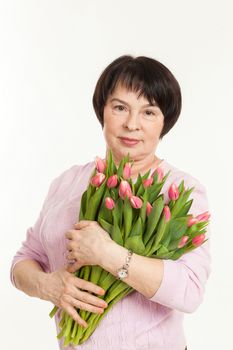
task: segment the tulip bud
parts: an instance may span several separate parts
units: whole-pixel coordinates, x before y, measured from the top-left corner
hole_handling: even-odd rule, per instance
[[[113,175],[109,177],[107,181],[107,186],[108,188],[112,188],[116,187],[118,182],[118,178],[117,175]]]
[[[149,202],[147,202],[146,207],[146,214],[149,215],[153,207],[152,206]]]
[[[210,213],[208,211],[206,212],[205,212],[201,214],[200,213],[197,217],[196,215],[196,218],[198,222],[208,221],[210,217]]]
[[[179,190],[176,184],[174,183],[172,183],[169,189],[168,194],[170,199],[173,200],[177,200],[179,196]]]
[[[131,188],[129,183],[125,180],[123,180],[120,182],[119,191],[119,196],[123,199],[125,199],[126,196],[130,197],[132,194]]]
[[[153,182],[153,178],[151,176],[150,178],[143,180],[143,185],[145,188],[151,186]]]
[[[135,196],[131,196],[129,199],[130,202],[132,207],[136,209],[138,209],[142,207],[143,203],[141,199],[139,197]]]
[[[198,246],[202,244],[205,238],[205,234],[200,234],[198,235],[192,239],[192,243],[194,246]]]
[[[165,221],[168,222],[170,220],[171,216],[171,214],[170,209],[168,205],[165,205],[164,209],[163,210],[164,215],[165,217]]]
[[[109,197],[106,197],[105,200],[105,205],[107,209],[111,210],[115,207],[115,203],[113,199]]]
[[[178,245],[178,248],[182,248],[184,245],[185,247],[185,245],[187,242],[189,238],[189,236],[183,236],[180,241]]]
[[[131,163],[126,163],[123,170],[123,178],[126,180],[130,178],[131,174]]]
[[[192,217],[191,216],[188,220],[188,224],[187,222],[188,227],[190,227],[198,222],[198,220],[196,218]]]
[[[106,161],[97,156],[95,159],[96,168],[99,173],[104,173],[106,168]]]
[[[98,187],[104,182],[105,178],[105,174],[101,173],[97,173],[96,175],[92,177],[91,182],[92,185],[96,187]]]
[[[162,168],[158,167],[157,167],[154,172],[153,172],[151,176],[153,177],[155,174],[155,173],[159,174],[157,176],[157,181],[160,182],[161,182],[164,176],[164,173]]]

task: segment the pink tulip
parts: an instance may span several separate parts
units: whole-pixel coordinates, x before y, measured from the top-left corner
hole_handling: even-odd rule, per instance
[[[131,174],[131,163],[126,163],[123,170],[123,178],[126,180],[130,178]]]
[[[109,197],[106,197],[105,200],[105,205],[107,209],[111,210],[115,207],[115,203],[113,199]]]
[[[168,194],[170,199],[173,200],[177,200],[179,196],[179,190],[176,184],[174,183],[172,183],[169,189]]]
[[[165,221],[168,222],[170,220],[171,216],[171,214],[170,209],[168,205],[165,205],[164,209],[163,210],[164,215],[165,217]]]
[[[97,156],[95,159],[96,168],[99,173],[104,173],[106,168],[106,161]]]
[[[153,207],[152,206],[149,202],[147,202],[146,207],[146,214],[149,215]]]
[[[198,222],[198,220],[196,218],[192,217],[191,216],[188,220],[188,225],[187,223],[188,227],[190,227]]]
[[[185,245],[187,242],[189,238],[188,236],[183,236],[180,241],[178,245],[178,248],[182,248],[184,245],[185,247]]]
[[[132,207],[136,209],[138,209],[142,207],[143,203],[141,199],[139,197],[135,196],[131,196],[129,199]]]
[[[153,178],[151,176],[150,178],[143,180],[143,185],[145,188],[151,186],[153,182]]]
[[[195,237],[192,239],[192,243],[194,246],[198,246],[202,244],[205,238],[205,234],[199,234],[199,235]]]
[[[197,217],[196,215],[196,218],[198,222],[208,221],[210,217],[210,213],[208,211],[206,212],[205,212],[201,214],[200,213]]]
[[[113,175],[108,178],[107,183],[108,188],[112,188],[116,187],[118,182],[118,178],[117,175]]]
[[[158,174],[157,181],[160,182],[162,181],[164,174],[163,169],[159,167],[157,167],[154,172],[153,172],[151,176],[153,177],[155,174],[156,173]]]
[[[101,173],[97,173],[96,175],[92,177],[91,182],[92,185],[96,187],[98,187],[104,182],[105,178],[105,174]]]
[[[126,196],[131,197],[132,193],[130,185],[126,180],[122,180],[120,183],[119,190],[119,196],[123,199],[125,199]]]

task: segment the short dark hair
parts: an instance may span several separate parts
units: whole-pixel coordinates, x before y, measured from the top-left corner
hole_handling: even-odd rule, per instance
[[[157,103],[164,116],[164,125],[160,136],[160,140],[174,126],[180,114],[182,102],[181,91],[178,81],[167,67],[155,59],[143,56],[134,57],[130,55],[124,55],[117,58],[104,69],[97,82],[94,92],[92,101],[95,113],[102,127],[104,123],[103,116],[104,108],[108,98],[113,92],[117,84],[119,83],[130,91],[138,92],[149,101],[150,104]]]

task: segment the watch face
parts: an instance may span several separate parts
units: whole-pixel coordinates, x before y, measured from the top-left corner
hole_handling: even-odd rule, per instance
[[[119,278],[123,278],[127,277],[128,274],[126,269],[123,268],[118,270],[118,274]]]

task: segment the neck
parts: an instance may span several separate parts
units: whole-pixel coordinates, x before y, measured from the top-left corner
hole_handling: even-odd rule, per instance
[[[158,166],[161,160],[162,159],[160,159],[154,155],[152,156],[142,160],[136,161],[135,160],[131,170],[131,176],[133,180],[136,179],[137,179],[139,173],[143,176],[148,170],[153,168],[154,170]]]
[[[158,167],[160,162],[162,160],[155,155],[153,153],[142,159],[133,159],[134,162],[133,163],[131,171],[131,177],[133,180],[137,179],[139,173],[143,176],[148,170],[152,168],[154,169]],[[118,166],[119,166],[120,162],[121,159],[119,159],[113,154],[112,153],[114,163]],[[106,151],[106,155],[107,157],[107,153]]]

